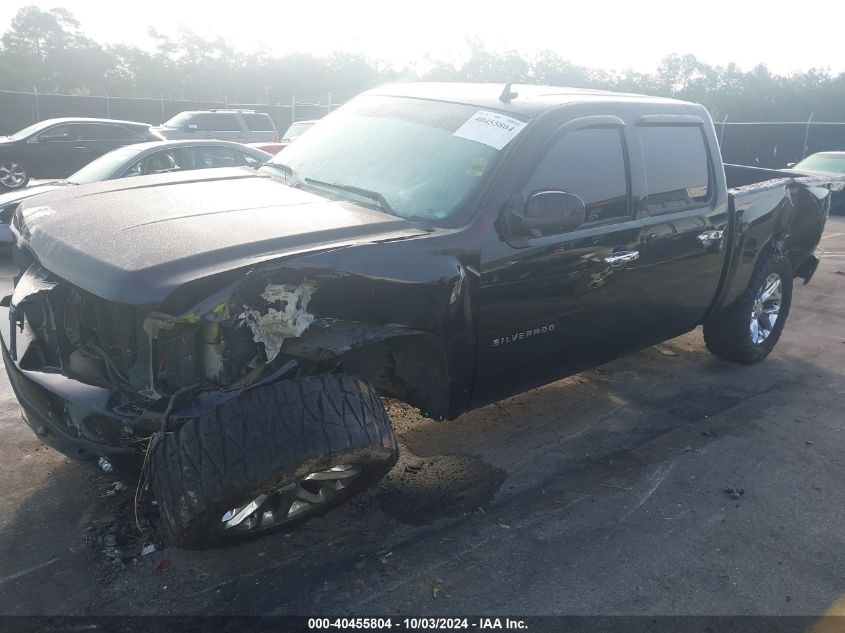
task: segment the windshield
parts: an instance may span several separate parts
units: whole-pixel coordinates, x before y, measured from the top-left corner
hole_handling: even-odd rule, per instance
[[[94,160],[67,178],[66,181],[74,184],[85,184],[102,181],[108,179],[117,170],[139,153],[139,149],[131,147],[124,147],[112,151]]]
[[[16,140],[22,140],[45,128],[50,125],[50,121],[43,121],[31,125],[9,136],[9,138]]]
[[[189,112],[181,112],[162,124],[162,127],[164,127],[180,129],[184,127],[192,117],[192,114]]]
[[[457,226],[463,222],[472,197],[499,159],[501,151],[485,143],[457,136],[455,132],[478,114],[478,108],[467,105],[412,99],[364,96],[355,99],[317,123],[301,138],[278,154],[263,170],[274,175],[284,174],[287,179],[330,195],[373,205],[401,217],[425,219],[441,226]],[[519,128],[523,123],[510,119]],[[297,178],[289,178],[292,169]]]
[[[815,154],[798,163],[794,167],[795,170],[821,171],[830,172],[840,172],[845,173],[845,155],[835,155]]]

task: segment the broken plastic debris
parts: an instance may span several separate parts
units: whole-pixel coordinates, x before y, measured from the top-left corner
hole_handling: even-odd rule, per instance
[[[744,488],[732,486],[729,486],[724,489],[724,492],[734,499],[738,499],[745,493]]]
[[[146,556],[153,553],[156,549],[154,544],[150,543],[143,546],[141,553],[142,556]]]
[[[163,573],[171,570],[172,564],[171,559],[162,559],[154,568],[154,573]]]
[[[105,494],[105,496],[114,496],[121,492],[125,491],[127,489],[126,485],[121,482],[115,482],[110,485]]]
[[[33,263],[26,271],[15,286],[12,296],[11,303],[14,307],[20,305],[27,299],[41,292],[48,292],[56,286],[56,282],[48,280],[50,273],[45,269]]]
[[[314,288],[311,284],[304,283],[300,286],[269,284],[261,295],[268,303],[280,305],[281,309],[271,307],[263,314],[255,309],[248,309],[240,316],[252,332],[255,341],[264,345],[267,361],[271,362],[278,354],[285,340],[300,336],[315,319],[314,315],[306,311]]]
[[[460,297],[463,287],[463,283],[465,279],[466,275],[462,266],[458,266],[459,275],[453,287],[449,300],[450,304],[454,304]]]
[[[444,588],[442,579],[436,578],[432,586],[432,596],[435,600]]]

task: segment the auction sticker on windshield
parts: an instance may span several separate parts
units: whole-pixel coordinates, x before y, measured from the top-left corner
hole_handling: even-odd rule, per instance
[[[526,124],[522,121],[495,112],[485,111],[478,111],[454,132],[453,136],[478,142],[500,150],[521,131]]]

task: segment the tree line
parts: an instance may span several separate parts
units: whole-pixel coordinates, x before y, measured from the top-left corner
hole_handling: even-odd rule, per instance
[[[155,45],[151,51],[124,44],[101,44],[85,35],[79,22],[64,8],[44,10],[28,5],[20,9],[0,39],[0,89],[121,97],[146,97],[250,103],[288,103],[291,97],[321,99],[330,91],[337,102],[383,82],[402,80],[521,82],[614,90],[680,98],[705,104],[715,120],[744,121],[806,121],[812,114],[814,121],[845,121],[845,73],[836,75],[820,68],[782,76],[771,72],[764,63],[746,72],[736,65],[712,66],[691,55],[669,55],[653,73],[602,70],[574,64],[554,51],[543,51],[529,59],[515,51],[491,52],[478,40],[470,42],[471,54],[460,65],[441,61],[422,74],[353,52],[338,52],[324,58],[301,52],[276,57],[264,49],[246,52],[235,49],[220,38],[209,40],[183,27],[175,37],[150,30]]]

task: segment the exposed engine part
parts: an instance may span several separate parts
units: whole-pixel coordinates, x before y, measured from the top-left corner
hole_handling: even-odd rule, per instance
[[[222,341],[219,322],[214,322],[207,325],[203,328],[202,354],[203,360],[203,374],[208,378],[215,381],[219,381],[223,370],[223,354]]]

